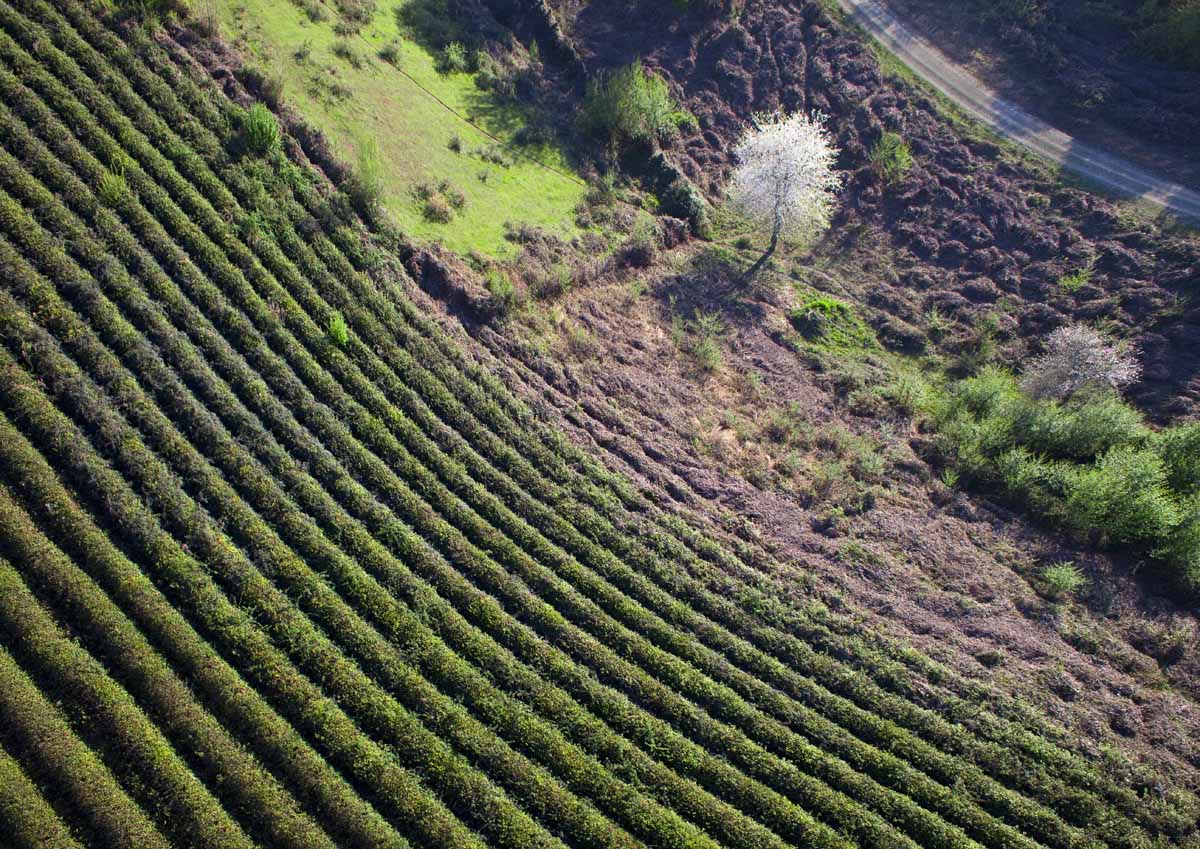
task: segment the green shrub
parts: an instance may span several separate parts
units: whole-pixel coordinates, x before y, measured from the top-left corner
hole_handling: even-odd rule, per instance
[[[261,103],[254,103],[246,113],[244,125],[245,140],[248,148],[254,153],[260,155],[267,155],[275,152],[280,148],[282,139],[280,128],[274,115],[267,106]]]
[[[1051,599],[1060,599],[1066,596],[1073,595],[1082,590],[1089,584],[1088,579],[1073,561],[1065,561],[1050,564],[1042,570],[1040,577],[1044,594]]]
[[[350,64],[353,68],[358,69],[362,68],[364,63],[362,58],[352,45],[348,38],[340,38],[335,41],[332,51],[335,56],[342,59]]]
[[[707,236],[711,229],[708,205],[703,195],[694,183],[681,176],[670,183],[660,198],[660,212],[687,221],[692,234],[703,238]]]
[[[1075,480],[1067,497],[1067,519],[1080,530],[1099,530],[1109,541],[1121,543],[1154,543],[1167,538],[1180,522],[1179,509],[1167,487],[1166,474],[1162,460],[1151,451],[1122,447],[1111,450],[1092,467],[1082,471]]]
[[[493,268],[487,271],[485,275],[485,282],[490,295],[492,308],[497,314],[507,314],[517,305],[517,289],[510,276],[504,270]]]
[[[425,199],[423,207],[423,215],[429,221],[435,223],[448,223],[453,220],[455,213],[453,205],[440,192],[436,192]]]
[[[1092,266],[1088,265],[1078,269],[1071,273],[1065,275],[1058,280],[1058,285],[1067,292],[1073,293],[1079,291],[1082,287],[1090,282],[1094,274],[1094,270]]]
[[[1180,521],[1174,530],[1161,546],[1153,553],[1165,563],[1172,577],[1188,592],[1195,597],[1200,597],[1200,493],[1185,500],[1180,507]]]
[[[1115,447],[1141,445],[1149,438],[1150,432],[1143,422],[1141,414],[1114,394],[1105,393],[1081,401],[1058,402],[1033,400],[1021,395],[1011,401],[1013,439],[1037,452],[1063,459],[1087,460],[1096,458]]]
[[[340,311],[335,311],[329,320],[326,328],[328,338],[338,347],[344,349],[349,343],[349,328],[344,316]]]
[[[401,44],[398,40],[392,40],[380,48],[378,55],[382,60],[395,67],[400,67],[402,57]]]
[[[1166,466],[1168,483],[1173,490],[1183,495],[1193,495],[1200,491],[1200,421],[1167,429],[1156,436],[1155,449]]]
[[[1094,392],[1062,401],[1035,399],[1023,393],[1011,373],[988,367],[977,376],[957,381],[926,405],[943,449],[966,480],[999,492],[1047,522],[1098,535],[1106,542],[1147,547],[1190,592],[1200,593],[1200,422],[1152,433],[1139,413],[1111,391]]]
[[[469,55],[465,47],[459,41],[452,41],[443,49],[438,59],[438,70],[445,74],[456,73],[468,73],[471,69]]]
[[[887,184],[896,184],[902,182],[911,170],[913,163],[911,148],[900,134],[886,130],[872,146],[869,156],[871,162]]]
[[[585,131],[613,145],[631,142],[654,143],[666,136],[687,120],[687,115],[679,110],[663,78],[646,70],[639,59],[632,64],[601,76],[590,83],[583,106],[581,121]]]

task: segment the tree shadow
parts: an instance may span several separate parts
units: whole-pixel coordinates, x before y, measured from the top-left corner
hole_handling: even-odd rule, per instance
[[[699,314],[717,314],[729,328],[742,328],[760,324],[767,316],[766,304],[762,300],[763,280],[747,281],[745,275],[748,264],[740,255],[729,249],[714,245],[706,247],[693,256],[681,271],[664,279],[654,288],[654,296],[674,314],[690,317]]]

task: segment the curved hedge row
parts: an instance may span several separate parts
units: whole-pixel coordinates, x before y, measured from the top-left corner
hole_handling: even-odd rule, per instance
[[[79,740],[61,714],[38,689],[4,646],[0,645],[0,727],[0,743],[17,757],[28,774],[44,786],[54,787],[55,796],[71,806],[88,825],[93,838],[112,846],[137,846],[152,849],[170,849],[171,844],[156,828],[146,813],[132,801],[99,758]]]
[[[15,849],[83,849],[67,826],[22,770],[20,764],[0,747],[0,822],[5,823],[8,830],[7,838]]]

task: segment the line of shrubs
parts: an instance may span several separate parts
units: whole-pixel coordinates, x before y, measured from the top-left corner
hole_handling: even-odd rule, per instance
[[[1156,557],[1182,589],[1200,594],[1200,423],[1183,424],[1156,431],[1148,427],[1139,412],[1112,391],[1086,391],[1064,400],[1035,398],[1023,390],[1014,376],[996,368],[952,385],[933,410],[933,420],[947,452],[966,481],[1004,495],[1046,521],[1103,544],[1131,545]]]

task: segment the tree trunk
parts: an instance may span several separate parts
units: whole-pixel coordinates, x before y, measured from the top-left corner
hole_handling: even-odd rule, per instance
[[[775,219],[769,244],[766,250],[754,263],[743,276],[742,282],[746,283],[752,280],[766,264],[773,255],[777,248],[782,229],[782,218],[777,214]]]

